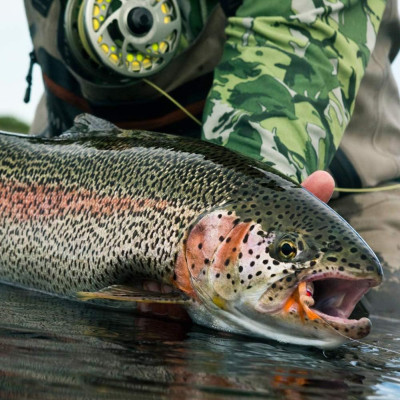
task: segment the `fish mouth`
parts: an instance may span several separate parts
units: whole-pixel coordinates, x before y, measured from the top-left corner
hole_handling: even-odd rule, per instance
[[[304,323],[306,319],[323,323],[340,334],[351,339],[359,339],[368,335],[371,327],[371,323],[369,319],[364,317],[360,319],[350,319],[351,314],[357,304],[369,289],[380,283],[373,279],[357,279],[345,276],[314,276],[299,283],[288,298],[283,307],[283,311],[297,312]]]
[[[340,319],[348,319],[358,302],[369,289],[374,285],[374,281],[366,279],[364,280],[355,280],[332,278],[323,279],[308,281],[309,285],[313,285],[313,294],[309,297],[312,297],[314,301],[314,305],[310,309],[329,320],[333,318]]]

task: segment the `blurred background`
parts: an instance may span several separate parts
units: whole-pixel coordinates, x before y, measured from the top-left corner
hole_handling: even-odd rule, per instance
[[[22,0],[18,1],[8,1],[6,9],[0,14],[0,48],[1,52],[0,79],[0,120],[1,128],[11,130],[11,126],[16,127],[16,130],[23,132],[33,119],[35,109],[43,91],[43,86],[40,72],[40,68],[36,65],[33,72],[33,82],[30,102],[26,105],[23,101],[27,84],[25,80],[29,66],[29,53],[32,49],[31,43]],[[400,57],[398,56],[393,65],[393,70],[398,83],[400,87]]]

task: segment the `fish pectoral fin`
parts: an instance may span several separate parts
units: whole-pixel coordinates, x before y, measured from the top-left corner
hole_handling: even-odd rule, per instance
[[[120,285],[113,285],[95,292],[77,292],[77,298],[84,301],[97,299],[132,302],[151,303],[174,304],[189,304],[192,300],[182,292],[173,291],[169,293],[164,293],[154,292],[135,287]]]

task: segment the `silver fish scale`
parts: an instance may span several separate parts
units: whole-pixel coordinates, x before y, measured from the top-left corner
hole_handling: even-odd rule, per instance
[[[69,296],[78,291],[97,290],[112,284],[130,283],[142,276],[172,283],[177,255],[181,251],[183,241],[195,222],[212,210],[222,208],[239,219],[260,224],[265,232],[289,232],[306,238],[312,253],[304,261],[307,268],[313,267],[310,260],[327,254],[338,259],[332,264],[361,273],[375,267],[369,248],[354,247],[364,262],[354,263],[354,255],[350,266],[345,257],[352,252],[352,243],[359,242],[359,236],[345,225],[342,219],[294,183],[262,164],[211,144],[155,133],[127,132],[114,136],[56,140],[26,139],[9,136],[0,136],[0,280],[41,290]]]

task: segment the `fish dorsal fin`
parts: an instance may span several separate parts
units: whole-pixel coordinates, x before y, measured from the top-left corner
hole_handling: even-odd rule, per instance
[[[73,126],[69,129],[60,135],[57,139],[78,139],[90,137],[116,136],[124,132],[124,131],[116,126],[110,122],[90,114],[81,114],[75,117]]]
[[[128,302],[152,303],[171,304],[189,304],[192,300],[182,292],[173,291],[169,293],[159,293],[146,290],[135,287],[120,285],[113,285],[95,292],[77,292],[77,298],[84,301],[93,300],[108,300]]]

